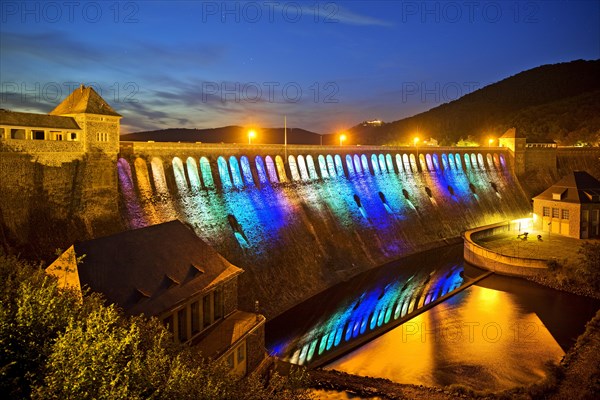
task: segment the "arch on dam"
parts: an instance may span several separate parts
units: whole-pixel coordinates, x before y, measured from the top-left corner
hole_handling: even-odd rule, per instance
[[[200,158],[200,170],[203,184],[205,188],[215,188],[215,186],[211,168],[210,163],[207,157],[204,156]]]
[[[151,168],[155,186],[157,193],[166,195],[169,193],[165,175],[163,163],[161,159],[157,157],[153,157],[151,161]]]
[[[261,156],[256,156],[255,159],[255,163],[258,177],[260,185],[267,185],[269,181],[267,175],[266,168],[263,160]]]
[[[440,170],[439,158],[437,153],[434,153],[432,157],[433,164],[434,168],[436,171],[440,171],[441,169]]]
[[[477,153],[477,161],[480,168],[480,169],[485,170],[486,168],[482,153]]]
[[[385,157],[383,154],[379,154],[378,157],[378,161],[379,169],[380,173],[384,173],[387,172]]]
[[[405,152],[402,156],[403,165],[404,167],[404,171],[408,173],[410,172],[412,173],[411,163],[410,161],[409,154],[408,156]]]
[[[495,168],[492,156],[490,153],[487,153],[486,155],[486,159],[488,167],[491,170],[495,169]]]
[[[335,168],[335,164],[333,160],[333,157],[329,154],[328,154],[325,159],[326,159],[327,168],[329,175],[331,178],[335,178],[337,175]]]
[[[468,153],[465,153],[464,156],[464,163],[465,167],[464,169],[466,170],[471,168],[470,163],[470,157]]]
[[[319,165],[321,173],[321,176],[324,178],[328,178],[329,176],[327,165],[325,158],[323,155],[319,155],[318,158]]]
[[[188,173],[189,181],[190,185],[193,190],[199,190],[201,187],[201,181],[199,176],[198,169],[195,159],[192,157],[188,157],[186,160],[186,168]]]
[[[228,163],[223,156],[217,158],[217,163],[221,185],[222,189],[230,189],[233,185],[229,173]]]
[[[337,174],[338,177],[343,177],[345,176],[345,172],[343,167],[343,163],[340,155],[339,154],[335,154],[334,156],[334,160]]]
[[[495,169],[500,170],[501,170],[501,168],[498,154],[496,153],[494,153],[493,156],[492,156],[495,168]]]
[[[300,175],[296,161],[295,157],[293,155],[289,155],[288,158],[288,165],[290,170],[291,176],[292,181],[300,181]]]
[[[267,155],[265,158],[265,162],[270,182],[273,183],[279,183],[278,175],[277,174],[277,170],[275,166],[275,164],[271,156]]]
[[[380,172],[379,163],[378,158],[376,154],[372,154],[371,157],[371,163],[373,171],[373,175],[381,173]]]
[[[348,154],[347,154],[345,158],[347,168],[349,177],[353,177],[355,176],[355,172],[354,167],[352,155]]]
[[[354,154],[353,159],[355,170],[357,174],[362,174],[363,172],[361,163],[360,158],[360,156],[356,154]]]
[[[152,196],[153,192],[152,185],[150,181],[148,166],[145,160],[141,157],[137,157],[134,162],[134,166],[136,177],[138,189],[142,197],[148,198]]]
[[[425,159],[425,157],[423,153],[420,153],[418,159],[418,167],[420,167],[418,170],[422,172],[428,171],[427,165]]]
[[[240,164],[244,181],[247,186],[255,186],[254,178],[252,172],[250,164],[248,157],[244,155],[244,156],[240,157]]]
[[[297,158],[297,162],[300,175],[302,181],[306,182],[310,180],[310,179],[307,166],[303,155],[299,155]]]
[[[368,159],[366,155],[364,154],[362,154],[360,158],[363,171],[363,174],[367,174],[367,173],[371,174],[371,171],[369,165]]]
[[[444,153],[443,152],[441,159],[442,157],[442,166],[444,170],[448,170],[449,168],[449,164],[447,155]]]
[[[386,155],[386,161],[387,169],[389,173],[395,173],[393,161],[392,155],[389,153],[387,154]]]
[[[172,164],[174,176],[177,186],[180,191],[189,189],[185,175],[183,164],[182,160],[178,157],[173,157]]]
[[[419,172],[419,169],[417,163],[416,157],[415,155],[411,153],[409,156],[410,163],[412,172]]]
[[[308,155],[306,158],[308,173],[309,171],[309,175],[312,180],[318,180],[319,178],[313,157],[312,155]]]
[[[477,157],[475,153],[471,153],[471,165],[472,169],[479,169],[479,167]]]
[[[425,156],[427,168],[428,171],[434,171],[433,165],[432,162],[432,158],[430,154],[428,152]]]
[[[277,170],[277,171],[279,178],[279,182],[282,183],[288,182],[289,180],[286,173],[284,162],[281,156],[277,155],[275,158],[275,163]]]
[[[238,160],[235,156],[230,156],[229,160],[229,164],[231,173],[232,181],[233,185],[237,188],[241,188],[245,185],[242,178]]]

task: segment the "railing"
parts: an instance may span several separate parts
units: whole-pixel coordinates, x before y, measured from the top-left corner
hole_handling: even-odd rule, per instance
[[[477,244],[474,240],[507,232],[519,232],[525,229],[522,225],[530,223],[530,219],[524,219],[513,221],[507,221],[486,226],[467,231],[463,234],[464,242],[464,260],[476,266],[502,274],[520,276],[525,276],[536,275],[548,268],[548,260],[505,255]]]

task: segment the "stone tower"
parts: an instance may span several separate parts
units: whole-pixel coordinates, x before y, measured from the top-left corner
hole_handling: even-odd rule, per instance
[[[114,159],[119,151],[120,120],[122,116],[114,111],[110,105],[91,87],[86,87],[82,84],[79,88],[75,89],[68,97],[53,110],[48,114],[52,115],[73,117],[82,130],[83,134],[81,140],[84,146],[84,151],[87,153],[102,152]]]
[[[517,132],[516,128],[511,128],[504,133],[499,139],[499,143],[500,147],[507,147],[510,151],[512,158],[512,162],[511,164],[515,174],[519,176],[524,174],[526,165],[525,164],[526,138],[525,136]]]

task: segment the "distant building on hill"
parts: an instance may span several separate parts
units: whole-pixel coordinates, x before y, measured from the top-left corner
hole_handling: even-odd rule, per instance
[[[576,238],[587,239],[585,238],[600,237],[600,182],[585,171],[574,171],[553,185],[537,196],[533,198],[534,223],[537,229]]]
[[[83,287],[89,287],[92,291],[102,293],[110,303],[118,305],[127,314],[153,316],[161,320],[172,333],[176,341],[197,346],[204,356],[216,359],[226,359],[234,372],[241,376],[254,369],[265,359],[264,342],[264,328],[265,318],[260,314],[241,311],[237,309],[238,276],[244,271],[231,264],[198,237],[188,226],[178,220],[74,244],[46,269],[47,273],[55,275],[62,287],[71,287],[81,291]],[[81,263],[76,260],[84,255]]]

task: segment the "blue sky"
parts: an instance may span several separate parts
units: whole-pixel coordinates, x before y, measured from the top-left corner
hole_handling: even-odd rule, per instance
[[[289,126],[300,127],[322,133],[332,133],[370,119],[397,120],[429,109],[491,83],[542,64],[600,58],[600,1],[585,1],[305,1],[266,0],[262,1],[146,1],[44,2],[3,1],[0,5],[0,107],[21,111],[48,112],[80,82],[94,86],[123,117],[123,133],[172,127],[203,128],[231,125],[282,126],[286,114]]]

